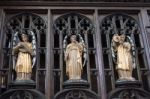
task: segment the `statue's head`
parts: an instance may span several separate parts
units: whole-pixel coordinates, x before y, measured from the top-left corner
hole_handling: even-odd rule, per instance
[[[77,36],[75,35],[71,35],[70,40],[72,42],[76,42],[77,40]]]
[[[125,34],[121,34],[120,37],[120,43],[123,43],[124,42],[126,37]]]
[[[24,33],[22,33],[21,36],[21,38],[23,42],[27,42],[28,40],[28,35]]]

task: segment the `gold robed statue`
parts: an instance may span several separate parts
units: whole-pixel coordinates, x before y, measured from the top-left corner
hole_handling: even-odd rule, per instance
[[[16,80],[18,81],[19,80],[29,80],[31,79],[32,67],[32,56],[33,52],[32,47],[32,42],[31,44],[28,40],[28,36],[27,34],[23,34],[22,33],[21,38],[22,41],[18,43],[14,48],[13,46],[13,53],[14,55],[17,54],[17,60],[16,64],[15,69],[17,76]]]
[[[133,45],[129,42],[125,41],[126,37],[126,35],[125,34],[121,34],[120,37],[118,34],[114,34],[112,40],[112,49],[115,54],[116,52],[116,69],[118,73],[119,79],[120,80],[125,80],[132,81],[136,80],[132,77],[132,72],[134,67],[135,69],[135,64],[133,60],[132,49],[131,51],[132,46],[130,45]]]
[[[81,78],[82,71],[83,67],[82,60],[82,55],[84,48],[85,47],[83,43],[79,43],[77,40],[77,39],[76,35],[72,35],[70,38],[71,43],[67,45],[65,53],[66,69],[66,73],[68,76],[70,81],[71,80],[78,80],[76,79],[80,80]]]

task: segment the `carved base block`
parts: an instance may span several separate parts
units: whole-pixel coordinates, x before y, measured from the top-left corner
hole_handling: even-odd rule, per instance
[[[133,88],[131,87],[136,88],[140,88],[141,86],[141,82],[140,82],[136,80],[134,81],[117,81],[116,83],[116,87],[119,88]]]
[[[64,82],[63,86],[65,89],[78,88],[86,88],[84,89],[89,88],[89,83],[85,80],[81,79],[77,80],[76,79],[74,80],[68,80]]]
[[[17,80],[14,82],[9,84],[9,87],[13,89],[21,89],[19,88],[24,89],[34,89],[36,85],[34,81],[32,80]]]

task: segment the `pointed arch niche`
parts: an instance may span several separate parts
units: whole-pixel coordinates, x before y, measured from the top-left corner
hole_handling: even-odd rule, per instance
[[[111,47],[111,43],[112,37],[114,33],[118,33],[122,31],[124,33],[129,36],[130,36],[134,43],[135,49],[135,53],[136,69],[134,69],[133,73],[133,77],[134,77],[141,82],[142,82],[142,87],[146,90],[148,91],[150,87],[149,84],[150,80],[148,76],[149,67],[147,61],[148,61],[146,57],[145,48],[143,41],[142,35],[139,18],[136,14],[129,14],[119,13],[116,13],[112,14],[104,16],[100,16],[100,27],[101,33],[100,31],[101,37],[101,38],[103,54],[104,68],[106,85],[107,93],[115,89],[115,83],[118,78],[118,76],[115,65],[112,59]]]

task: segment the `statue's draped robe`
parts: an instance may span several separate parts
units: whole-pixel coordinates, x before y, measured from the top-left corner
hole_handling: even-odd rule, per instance
[[[131,50],[131,44],[127,42],[122,43],[124,44],[119,44],[116,49],[117,49],[117,69],[125,70],[129,70],[129,71],[133,69],[133,65],[132,67],[133,64],[132,59],[131,52],[130,48]]]
[[[74,44],[76,43],[71,43],[67,46],[65,55],[66,59],[66,72],[69,77],[69,79],[81,79],[81,75],[82,69],[83,68],[82,65],[82,56],[83,48],[82,44],[78,43]]]
[[[17,61],[15,69],[17,73],[32,73],[32,60],[31,62],[32,58],[31,60],[31,55],[28,51],[27,53],[27,50],[32,50],[32,44],[28,42],[21,42],[24,44],[22,44],[24,47],[16,49],[13,49],[19,52],[18,53]]]

